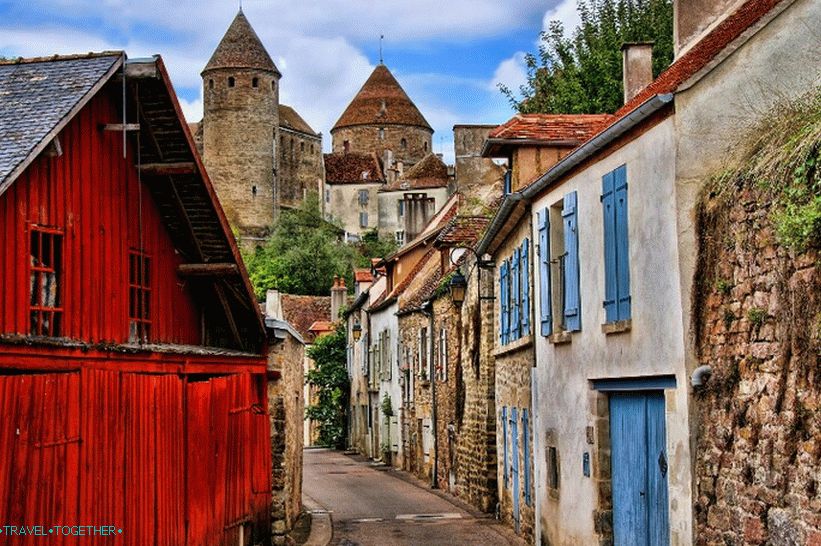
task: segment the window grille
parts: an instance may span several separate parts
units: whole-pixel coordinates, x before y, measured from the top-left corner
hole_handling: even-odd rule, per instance
[[[62,234],[60,230],[36,227],[32,227],[30,241],[30,331],[32,335],[56,337],[60,335],[62,317],[63,313],[61,288],[62,248]]]
[[[152,317],[151,306],[151,258],[140,251],[130,251],[129,256],[129,339],[133,342],[147,342],[151,334]]]

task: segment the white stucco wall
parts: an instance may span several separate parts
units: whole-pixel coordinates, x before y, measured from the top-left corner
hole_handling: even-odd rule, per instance
[[[378,338],[379,333],[386,329],[390,331],[390,355],[391,377],[390,381],[380,381],[378,398],[379,412],[379,422],[374,424],[381,432],[384,428],[384,416],[381,410],[381,403],[386,393],[390,396],[394,413],[398,415],[401,404],[401,388],[399,382],[399,375],[397,362],[399,333],[398,328],[398,318],[395,314],[398,310],[398,303],[393,304],[370,315],[372,337],[371,344]],[[399,457],[401,458],[402,441],[400,433],[399,444]],[[381,436],[379,440],[380,445],[390,440]]]
[[[357,184],[329,184],[325,183],[322,197],[326,214],[331,216],[335,220],[339,221],[343,229],[348,233],[359,234],[378,227],[379,215],[379,208],[378,189],[382,187],[380,183]],[[359,203],[359,190],[367,190],[369,196],[367,205],[363,206]],[[368,227],[361,227],[359,216],[360,212],[368,212]]]
[[[536,426],[534,434],[536,472],[541,484],[546,475],[545,438],[551,430],[559,451],[561,492],[558,499],[549,498],[545,487],[537,488],[537,526],[552,544],[593,543],[596,538],[592,513],[599,506],[596,482],[582,475],[582,453],[593,451],[586,438],[586,427],[594,425],[595,416],[591,408],[592,379],[675,374],[677,388],[666,392],[666,434],[670,469],[668,474],[671,544],[692,544],[692,502],[687,401],[687,378],[684,363],[683,325],[679,319],[681,310],[674,182],[675,141],[673,119],[668,118],[620,149],[547,192],[532,205],[533,226],[537,227],[536,213],[562,200],[565,194],[575,190],[578,194],[578,223],[582,330],[572,334],[572,342],[556,346],[540,335],[536,336],[537,367],[534,373]],[[623,164],[627,164],[628,197],[628,221],[632,326],[630,331],[607,335],[601,329],[605,322],[604,293],[603,221],[601,200],[602,176]],[[538,309],[541,294],[538,274],[534,283],[534,306]],[[591,452],[591,466],[598,462]],[[531,235],[537,242],[538,232]]]

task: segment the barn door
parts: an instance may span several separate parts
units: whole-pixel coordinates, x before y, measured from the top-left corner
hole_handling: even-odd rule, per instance
[[[668,468],[665,437],[664,395],[660,390],[630,393],[612,393],[610,397],[610,421],[614,541],[616,545],[661,546],[669,544],[667,473]]]
[[[512,457],[511,462],[512,493],[513,511],[513,518],[516,532],[519,532],[520,515],[519,496],[519,469],[518,414],[518,408],[511,408],[509,425],[511,432],[511,453]]]

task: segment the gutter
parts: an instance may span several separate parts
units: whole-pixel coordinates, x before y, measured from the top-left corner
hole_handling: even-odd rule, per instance
[[[672,93],[655,95],[576,149],[556,164],[534,182],[522,190],[507,195],[476,250],[479,255],[484,254],[491,243],[507,220],[517,203],[522,200],[532,201],[541,192],[572,170],[590,158],[594,156],[617,139],[643,122],[651,116],[672,102],[674,97]]]

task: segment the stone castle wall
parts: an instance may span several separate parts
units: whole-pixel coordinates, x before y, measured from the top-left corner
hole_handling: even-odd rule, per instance
[[[433,300],[434,331],[433,336],[434,364],[436,387],[435,400],[437,411],[436,419],[437,447],[437,484],[440,489],[454,493],[460,468],[457,462],[456,457],[464,413],[464,386],[459,359],[459,327],[460,318],[448,292]],[[442,342],[441,331],[445,328],[446,377],[439,377],[442,372],[441,349]]]
[[[372,125],[363,125],[340,128],[332,131],[332,147],[334,153],[345,153],[345,140],[349,143],[348,152],[361,153],[370,153],[375,152],[381,160],[385,161],[385,150],[391,150],[395,162],[402,162],[405,170],[425,157],[432,149],[432,131],[419,127],[396,125],[387,125],[383,127]],[[384,130],[384,138],[380,138],[380,128]],[[405,146],[401,145],[404,138]],[[386,169],[392,166],[385,165]]]
[[[242,235],[263,236],[276,219],[273,146],[278,124],[278,102],[279,84],[274,74],[256,70],[240,69],[215,69],[204,74],[204,114],[202,125],[203,160],[229,221]],[[229,78],[233,78],[234,86],[230,85]]]
[[[698,544],[821,544],[821,412],[821,289],[821,271],[818,251],[794,255],[777,243],[769,217],[771,204],[758,190],[742,189],[723,201],[711,199],[703,203],[699,218],[700,249],[693,314],[699,365],[711,365],[713,372],[705,387],[695,391],[693,404],[697,426],[695,514]]]
[[[321,137],[315,137],[280,127],[279,132],[279,165],[277,173],[277,194],[280,207],[291,208],[298,207],[309,192],[320,193],[323,179],[324,166]]]

